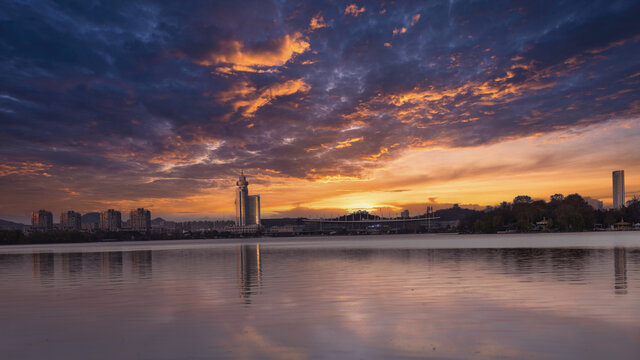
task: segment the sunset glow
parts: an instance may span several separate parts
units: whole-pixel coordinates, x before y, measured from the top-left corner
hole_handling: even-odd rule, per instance
[[[638,3],[624,1],[615,6],[606,2],[587,7],[548,3],[541,18],[538,5],[527,2],[498,10],[491,2],[473,5],[455,2],[433,3],[340,3],[260,4],[258,11],[244,3],[123,5],[95,9],[88,3],[75,10],[60,5],[12,4],[3,9],[4,17],[16,19],[3,27],[0,103],[0,218],[24,222],[34,209],[90,211],[144,207],[167,219],[233,218],[234,183],[241,169],[247,174],[253,193],[261,195],[263,217],[300,216],[330,216],[356,210],[423,213],[427,204],[439,209],[455,203],[478,210],[524,194],[543,200],[555,193],[577,193],[611,204],[611,170],[625,169],[628,199],[640,193],[640,35]],[[500,21],[487,21],[499,12]]]

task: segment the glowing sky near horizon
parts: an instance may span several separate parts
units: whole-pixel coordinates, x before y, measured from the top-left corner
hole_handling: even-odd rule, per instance
[[[455,203],[478,208],[510,200],[521,193],[546,200],[553,193],[577,193],[611,203],[611,170],[625,169],[628,199],[640,193],[640,6],[636,1],[577,1],[550,3],[477,1],[355,2],[198,2],[174,4],[153,1],[60,3],[48,1],[21,2],[5,1],[0,9],[0,83],[0,219],[24,221],[33,209],[92,211],[146,207],[155,215],[173,219],[231,218],[234,184],[241,169],[249,175],[250,192],[261,194],[263,216],[327,216],[362,209],[394,213],[406,208],[417,214],[429,203],[437,208]]]

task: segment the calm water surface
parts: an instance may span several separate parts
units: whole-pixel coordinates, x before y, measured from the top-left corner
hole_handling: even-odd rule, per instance
[[[0,247],[0,359],[208,359],[212,358],[269,359],[403,358],[482,359],[636,359],[640,358],[640,232],[480,236],[434,235],[269,239],[259,239],[222,242],[218,240],[195,241]]]

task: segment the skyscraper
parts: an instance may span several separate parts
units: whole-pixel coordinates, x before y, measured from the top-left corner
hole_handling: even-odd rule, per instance
[[[121,229],[121,212],[113,209],[108,210],[100,213],[100,229],[108,231],[117,231]]]
[[[61,229],[66,230],[77,231],[81,229],[81,214],[74,211],[66,211],[61,213],[60,218],[60,225]]]
[[[613,209],[620,209],[625,203],[625,193],[624,174],[624,170],[616,170],[618,171],[613,171],[612,175],[613,185]]]
[[[31,223],[33,229],[42,230],[51,230],[53,227],[53,217],[51,211],[42,210],[32,212],[31,217]]]
[[[237,186],[235,199],[236,215],[236,226],[256,225],[260,225],[260,195],[248,195],[248,186],[249,184],[244,174],[242,172],[236,184]]]
[[[149,231],[151,228],[151,220],[150,211],[143,208],[138,208],[138,209],[130,211],[130,226],[132,230],[137,231]]]

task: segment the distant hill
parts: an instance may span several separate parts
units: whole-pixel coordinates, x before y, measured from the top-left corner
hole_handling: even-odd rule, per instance
[[[82,223],[99,223],[100,215],[100,213],[98,212],[92,212],[82,215],[81,220]]]
[[[160,225],[166,222],[165,221],[165,220],[159,217],[157,218],[156,218],[152,220],[151,221],[152,225]]]
[[[468,209],[462,208],[456,205],[451,208],[445,209],[441,209],[434,212],[434,216],[439,217],[441,221],[461,220],[468,216],[472,214],[478,213],[479,211]]]
[[[25,225],[23,224],[9,221],[0,219],[0,229],[17,230],[23,230]]]

